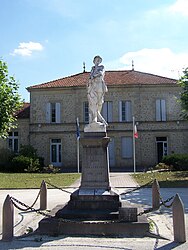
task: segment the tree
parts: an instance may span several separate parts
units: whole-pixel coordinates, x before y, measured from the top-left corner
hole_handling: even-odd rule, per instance
[[[178,82],[182,89],[181,93],[180,94],[180,101],[182,109],[182,117],[188,120],[188,66],[183,72],[184,75],[180,78]]]
[[[21,97],[18,93],[18,84],[14,78],[13,76],[8,76],[8,67],[6,63],[1,60],[0,61],[0,138],[5,138],[8,136],[8,132],[12,129],[16,127],[16,115],[15,115],[21,108],[23,104],[22,100],[21,102]]]

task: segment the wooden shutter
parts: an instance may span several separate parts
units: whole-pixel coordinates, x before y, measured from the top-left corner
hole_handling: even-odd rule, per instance
[[[166,104],[165,100],[161,100],[161,119],[162,121],[166,121]]]
[[[56,123],[60,123],[60,103],[56,103]]]
[[[122,122],[122,101],[119,101],[119,121]]]
[[[160,103],[161,105],[160,99],[157,99],[156,102],[156,121],[161,121],[161,110],[160,105],[161,107]]]
[[[128,122],[132,121],[132,108],[131,101],[126,101],[126,107],[125,105],[126,113],[126,121]]]
[[[48,103],[46,105],[46,123],[50,123],[51,121],[51,105],[52,104]]]

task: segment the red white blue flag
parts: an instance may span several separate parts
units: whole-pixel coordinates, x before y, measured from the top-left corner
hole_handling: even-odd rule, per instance
[[[138,133],[136,123],[134,126],[134,138],[138,139],[136,138],[138,138]]]

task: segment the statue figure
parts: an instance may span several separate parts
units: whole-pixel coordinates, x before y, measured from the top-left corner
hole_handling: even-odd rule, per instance
[[[108,90],[106,85],[104,81],[104,76],[105,72],[104,67],[103,65],[98,65],[102,62],[102,58],[99,56],[95,56],[93,62],[96,65],[92,67],[88,84],[87,89],[87,94],[89,105],[89,124],[92,123],[96,123],[100,124],[107,125],[107,123],[101,114],[102,106],[104,102],[104,96],[105,94]]]

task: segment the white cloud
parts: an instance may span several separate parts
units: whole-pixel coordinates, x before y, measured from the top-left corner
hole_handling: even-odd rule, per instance
[[[186,0],[176,0],[176,2],[172,5],[169,7],[169,11],[175,13],[179,13],[185,16],[188,16],[188,1]]]
[[[188,67],[188,53],[176,53],[172,52],[169,48],[154,49],[150,49],[146,48],[141,50],[133,52],[129,52],[125,54],[117,60],[112,62],[107,62],[106,64],[106,68],[109,69],[117,69],[119,70],[128,69],[128,70],[132,68],[132,59],[134,62],[134,70],[150,73],[168,77],[178,79],[183,69],[184,68]]]
[[[12,55],[16,55],[27,56],[31,56],[34,51],[39,51],[43,50],[43,46],[39,43],[35,42],[31,42],[31,41],[27,43],[25,42],[23,42],[19,43],[19,44],[18,48],[14,49],[13,53],[10,54]]]

